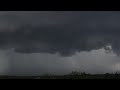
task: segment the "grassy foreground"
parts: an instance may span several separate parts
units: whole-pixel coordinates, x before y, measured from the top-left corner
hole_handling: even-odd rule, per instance
[[[120,73],[116,73],[110,74],[111,73],[101,74],[89,74],[77,72],[73,72],[67,75],[60,75],[62,76],[54,75],[50,75],[36,76],[0,76],[0,79],[120,79]]]

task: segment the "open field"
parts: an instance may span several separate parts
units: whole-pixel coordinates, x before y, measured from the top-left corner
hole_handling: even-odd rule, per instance
[[[120,79],[120,74],[118,73],[114,73],[108,74],[110,73],[102,74],[90,74],[75,72],[70,73],[72,74],[64,75],[60,75],[62,76],[56,75],[49,75],[35,76],[0,76],[0,79]]]

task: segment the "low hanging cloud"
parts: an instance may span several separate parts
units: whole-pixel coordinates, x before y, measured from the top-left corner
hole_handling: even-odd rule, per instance
[[[113,51],[118,55],[120,54],[120,40],[119,42],[120,35],[119,37],[120,31],[120,12],[84,12],[80,11],[72,12],[63,11],[57,12],[58,11],[51,12],[53,11],[45,12],[40,11],[38,12],[0,12],[0,49],[12,49],[16,52],[21,53],[50,53],[52,54],[59,53],[63,56],[68,56],[73,55],[77,52],[85,51],[89,51],[99,49],[103,47],[105,48],[107,45],[111,45]]]

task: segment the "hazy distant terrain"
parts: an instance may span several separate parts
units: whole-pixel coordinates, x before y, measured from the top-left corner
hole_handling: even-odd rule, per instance
[[[49,75],[34,76],[0,76],[0,79],[120,79],[120,74],[119,73],[115,73],[111,74],[113,73],[109,74],[111,73],[99,74],[90,74],[75,72],[73,72],[67,75],[51,75],[47,74]]]

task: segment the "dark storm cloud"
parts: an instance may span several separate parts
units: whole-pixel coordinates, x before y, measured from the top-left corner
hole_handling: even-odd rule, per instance
[[[3,49],[9,49],[13,48],[16,52],[23,53],[59,53],[64,56],[76,54],[74,53],[84,51],[89,51],[102,48],[102,47],[106,47],[107,44],[111,45],[114,52],[118,54],[120,53],[120,43],[119,39],[120,29],[120,12],[66,12],[43,12],[39,11],[41,12],[1,12],[0,15],[0,48]]]

